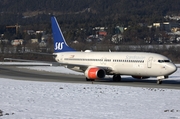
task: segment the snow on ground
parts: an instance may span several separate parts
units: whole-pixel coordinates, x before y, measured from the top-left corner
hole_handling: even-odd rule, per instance
[[[38,82],[26,81],[20,81],[8,79],[4,79],[0,78],[0,91],[1,89],[0,98],[0,108],[3,112],[3,114],[0,118],[5,119],[69,119],[115,119],[119,118],[128,119],[176,119],[180,118],[180,105],[179,101],[180,97],[180,90],[164,89],[137,88],[132,87],[114,86],[87,84],[79,84],[57,83]]]
[[[80,84],[45,82],[21,81],[10,79],[0,78],[0,119],[180,119],[180,105],[179,101],[180,97],[180,90],[170,89],[145,88],[141,88],[124,86],[114,86],[91,84]],[[64,69],[59,67],[49,67],[49,71],[64,71],[70,73],[68,69]],[[34,67],[38,70],[48,70],[48,67]],[[179,69],[178,71],[170,77],[175,77],[180,76]]]
[[[30,66],[32,67],[18,67],[21,68],[25,68],[34,70],[43,71],[52,72],[61,73],[70,74],[81,75],[85,75],[83,73],[74,71],[64,67],[60,66],[50,66],[52,67],[46,66],[33,66],[35,67]]]

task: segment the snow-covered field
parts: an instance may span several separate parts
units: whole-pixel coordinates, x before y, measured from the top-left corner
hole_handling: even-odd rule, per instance
[[[0,119],[180,119],[180,90],[170,89],[144,88],[131,87],[121,86],[114,86],[91,84],[78,84],[46,82],[21,81],[10,79],[0,78]],[[47,69],[45,71],[56,71],[64,73],[74,74],[75,73],[61,67],[33,67],[37,70]],[[171,80],[175,76],[177,81],[180,76],[180,71],[178,70],[177,72],[170,76]]]

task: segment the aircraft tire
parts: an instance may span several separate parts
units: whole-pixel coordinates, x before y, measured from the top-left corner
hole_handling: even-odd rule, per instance
[[[157,80],[157,84],[162,84],[162,80]]]
[[[90,81],[90,79],[86,78],[86,81]]]
[[[92,79],[86,78],[86,81],[94,81],[96,80]]]
[[[113,76],[113,82],[120,82],[121,80],[121,76],[116,74],[116,75]]]

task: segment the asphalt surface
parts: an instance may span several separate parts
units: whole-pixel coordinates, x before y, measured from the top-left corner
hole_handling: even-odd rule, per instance
[[[122,77],[122,81],[120,82],[112,82],[110,78],[106,78],[105,80],[98,80],[93,82],[89,82],[85,81],[85,77],[82,75],[65,74],[59,73],[50,72],[33,70],[28,69],[24,68],[18,68],[15,66],[0,66],[0,78],[6,78],[18,80],[36,81],[53,82],[58,82],[71,83],[75,83],[94,84],[110,85],[121,86],[130,86],[134,87],[153,88],[157,88],[176,89],[180,89],[180,80],[175,80],[165,79],[161,85],[156,84],[156,80],[147,80],[149,79],[143,80],[137,80],[130,77]]]

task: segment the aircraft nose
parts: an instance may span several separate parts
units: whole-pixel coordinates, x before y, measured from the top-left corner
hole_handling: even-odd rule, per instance
[[[174,64],[170,64],[169,63],[168,68],[170,74],[174,73],[177,69],[177,68]]]

